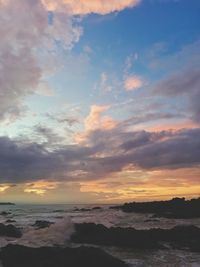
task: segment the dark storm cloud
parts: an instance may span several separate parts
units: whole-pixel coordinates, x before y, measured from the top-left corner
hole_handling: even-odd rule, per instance
[[[194,129],[178,131],[177,132],[165,131],[158,133],[148,133],[144,131],[133,133],[126,134],[127,141],[124,141],[120,146],[123,150],[113,154],[113,155],[105,158],[99,159],[99,163],[106,172],[111,172],[120,171],[129,164],[132,164],[142,169],[175,169],[194,166],[194,165],[199,166],[200,164],[200,128]],[[104,144],[109,144],[109,138],[107,137]],[[115,141],[119,143],[119,139]]]
[[[27,144],[16,142],[12,140],[7,137],[0,137],[0,176],[1,182],[16,182],[31,181],[41,179],[59,179],[64,177],[70,179],[70,175],[69,172],[80,169],[81,161],[86,160],[89,155],[94,153],[93,148],[91,149],[83,147],[70,146],[66,146],[53,151],[46,149],[44,145],[42,145],[35,143]]]
[[[155,140],[145,146],[141,147],[133,153],[132,157],[133,161],[142,168],[148,169],[151,168],[175,168],[191,166],[200,164],[200,129],[194,129],[192,130],[185,130],[172,134],[173,133],[166,134],[164,138],[159,140],[153,139]]]
[[[131,164],[141,169],[173,169],[196,166],[200,166],[200,128],[196,129],[191,129],[173,132],[171,131],[165,131],[158,133],[152,133],[144,131],[119,133],[116,127],[115,129],[108,131],[95,131],[89,136],[91,143],[87,146],[75,145],[59,147],[55,149],[47,149],[45,144],[29,143],[17,142],[6,137],[0,137],[0,178],[1,182],[18,183],[35,181],[41,179],[75,181],[105,178],[111,173],[120,171],[125,167]]]

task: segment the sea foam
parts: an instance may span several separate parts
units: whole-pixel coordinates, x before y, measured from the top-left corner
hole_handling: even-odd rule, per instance
[[[40,229],[27,228],[24,232],[22,238],[17,241],[17,243],[22,245],[34,247],[48,246],[52,246],[56,245],[60,246],[64,245],[68,243],[70,239],[70,237],[74,231],[74,226],[69,217],[66,217],[61,220],[53,224],[49,227],[48,228]]]

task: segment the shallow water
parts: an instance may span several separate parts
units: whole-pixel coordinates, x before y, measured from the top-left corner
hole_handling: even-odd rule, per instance
[[[102,205],[102,210],[80,211],[75,211],[75,208],[91,208],[95,205],[18,205],[14,206],[0,206],[0,214],[2,211],[11,212],[7,215],[0,215],[0,222],[5,224],[7,219],[17,220],[12,224],[23,229],[23,237],[19,239],[6,238],[0,237],[0,247],[6,246],[8,243],[21,244],[31,246],[56,245],[74,245],[69,243],[70,236],[73,232],[73,224],[76,223],[90,222],[102,224],[108,227],[114,226],[127,227],[133,227],[137,229],[164,228],[171,228],[177,225],[186,224],[191,224],[200,227],[200,219],[179,220],[159,218],[155,221],[151,221],[151,214],[147,214],[125,213],[119,210],[109,209],[109,205]],[[175,267],[200,267],[200,254],[176,250],[156,251],[151,252],[147,251],[133,251],[129,249],[124,250],[116,248],[104,248],[103,249],[115,256],[127,262],[132,267],[152,267],[156,266]],[[36,220],[47,220],[56,223],[49,228],[37,230],[32,226]]]

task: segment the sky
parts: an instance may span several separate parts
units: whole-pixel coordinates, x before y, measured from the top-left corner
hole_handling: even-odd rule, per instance
[[[191,198],[200,196],[200,15],[200,0],[67,0],[0,0],[0,191],[0,201],[11,201],[17,203],[120,203],[130,201],[144,201],[182,197]]]

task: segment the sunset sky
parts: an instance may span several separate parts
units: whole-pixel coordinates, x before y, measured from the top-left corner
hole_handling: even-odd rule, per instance
[[[137,200],[168,199],[175,196],[196,197],[200,194],[200,0],[195,0],[0,0],[0,165],[0,201],[9,201],[20,203],[115,203]]]

